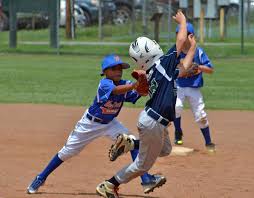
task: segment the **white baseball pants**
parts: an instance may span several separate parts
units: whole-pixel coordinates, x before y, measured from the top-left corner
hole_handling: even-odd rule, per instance
[[[86,116],[87,111],[86,111],[81,119],[77,123],[73,131],[71,132],[65,145],[58,153],[59,158],[63,161],[65,161],[81,152],[84,147],[97,138],[103,136],[109,137],[110,139],[115,140],[118,134],[124,134],[122,133],[129,134],[128,129],[123,126],[116,118],[111,121],[111,122],[107,124],[103,124],[99,123],[89,120]]]

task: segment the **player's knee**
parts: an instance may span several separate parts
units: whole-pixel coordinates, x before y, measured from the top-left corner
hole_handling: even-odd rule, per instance
[[[159,156],[160,157],[164,157],[170,155],[170,154],[172,150],[172,146],[169,147],[161,152]]]
[[[81,151],[73,149],[71,150],[67,148],[64,146],[58,153],[59,158],[63,161],[65,161],[73,157],[74,156],[75,156]]]
[[[205,117],[201,117],[198,121],[197,119],[197,122],[200,128],[206,128],[209,124],[207,116],[203,116]]]

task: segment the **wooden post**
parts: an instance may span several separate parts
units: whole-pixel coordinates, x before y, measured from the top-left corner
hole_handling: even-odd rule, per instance
[[[154,40],[157,42],[159,42],[159,37],[160,29],[159,31],[160,25],[160,20],[163,14],[164,13],[156,13],[152,16],[151,21],[154,21]]]
[[[69,39],[72,37],[71,32],[71,4],[70,0],[66,0],[66,38],[70,38]]]
[[[159,42],[159,26],[160,18],[157,14],[154,21],[155,22],[154,29],[154,37],[155,41]]]
[[[225,16],[225,12],[224,7],[221,7],[220,10],[220,36],[221,40],[224,40],[225,36],[225,26],[224,22],[226,22],[224,20]]]
[[[200,43],[203,44],[204,44],[204,9],[202,6],[200,13]]]
[[[147,2],[146,1],[148,0],[144,0],[142,6],[142,20],[143,34],[146,35],[147,35],[148,32],[147,27],[147,19],[146,15],[147,11],[146,12],[147,8]]]

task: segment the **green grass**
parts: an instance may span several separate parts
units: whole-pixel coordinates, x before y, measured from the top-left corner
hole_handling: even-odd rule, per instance
[[[62,45],[58,51],[46,45],[18,45],[16,49],[12,49],[6,45],[0,45],[0,53],[11,53],[15,54],[19,53],[26,54],[37,54],[54,55],[59,53],[63,55],[92,55],[97,56],[95,55],[103,56],[106,54],[113,52],[123,56],[128,56],[129,46],[102,46],[96,45],[82,46],[78,45],[74,46]],[[202,46],[209,55],[209,57],[214,58],[240,57],[254,55],[254,46],[244,46],[244,56],[241,55],[241,47],[238,45],[222,45],[220,46]],[[165,53],[170,46],[170,45],[161,45]]]
[[[135,38],[144,35],[141,21],[136,21],[134,30],[134,34],[132,34],[132,24],[117,25],[113,25],[107,24],[102,26],[103,41],[112,41],[129,42]],[[17,35],[18,41],[49,41],[49,29],[29,30],[21,29],[23,30],[19,30]],[[76,41],[99,41],[98,30],[98,25],[95,25],[84,28],[76,28]],[[232,22],[228,21],[226,37],[222,42],[240,42],[241,34],[239,27],[238,22]],[[208,38],[209,26],[208,20],[205,24],[205,42],[221,42],[220,36],[219,21],[212,21],[211,38]],[[160,42],[168,42],[169,38],[174,39],[175,37],[175,29],[176,25],[174,22],[172,25],[170,34],[168,31],[167,22],[165,19],[165,21],[161,21],[161,23],[165,22],[165,24],[160,26]],[[254,36],[254,25],[253,21],[250,25],[249,32],[246,28],[244,31],[245,35],[245,42],[253,42]],[[147,28],[147,36],[153,38],[154,36],[154,24],[149,21]],[[9,35],[8,37],[9,31],[0,32],[0,45],[8,41]],[[69,40],[65,38],[65,29],[60,27],[59,35],[61,41],[66,41]],[[199,35],[198,27],[199,23],[195,22],[194,24],[196,29],[196,35]]]
[[[98,55],[102,56],[109,53],[113,51],[121,55],[128,56],[128,46],[86,46],[74,45],[76,46],[61,45],[59,51],[51,48],[47,45],[40,45],[22,44],[21,41],[32,41],[37,42],[41,41],[48,42],[49,40],[49,32],[47,28],[43,30],[30,31],[24,30],[18,31],[18,40],[16,49],[10,49],[8,45],[8,32],[0,32],[0,53],[14,53],[37,54],[56,54],[56,53],[73,55],[71,54],[88,55]],[[134,38],[134,37],[142,35],[142,34],[131,36],[126,29],[128,25],[126,26],[116,26],[118,27],[106,26],[104,28],[107,36],[102,41],[125,42],[130,43]],[[229,57],[239,56],[241,53],[240,45],[234,45],[230,46],[226,45],[216,46],[209,46],[205,45],[204,48],[206,50],[210,57],[214,58],[223,57]],[[74,41],[99,41],[98,36],[98,32],[96,27],[87,27],[89,28],[77,29],[77,39]],[[246,55],[250,55],[254,54],[254,45],[246,45],[244,53]],[[173,34],[171,43],[161,45],[165,52],[175,41]],[[66,41],[64,29],[60,29],[60,41]],[[235,42],[240,44],[240,40],[235,38],[233,38],[224,40],[225,43]],[[163,43],[168,43],[168,39],[166,35],[160,40],[162,44]],[[247,44],[254,43],[254,32],[253,34],[253,39],[246,39]],[[216,42],[220,40],[213,38],[209,40]]]
[[[100,64],[103,56],[95,56],[89,55],[78,56],[62,55],[58,56],[54,55],[36,55],[0,54],[0,103],[43,103],[73,105],[82,105],[89,106],[94,98],[100,77]],[[213,60],[215,67],[215,73],[212,75],[205,75],[205,86],[202,90],[205,98],[206,108],[211,109],[231,109],[254,110],[254,81],[253,74],[254,57],[244,56],[245,57],[229,58],[224,59],[218,58]],[[124,78],[130,78],[130,73],[131,69],[124,71]],[[144,105],[145,98],[138,102],[136,106],[140,107]],[[124,60],[132,63],[129,58],[123,57]]]
[[[207,108],[220,109],[237,109],[254,110],[254,104],[253,106],[254,96],[254,79],[251,74],[254,61],[254,57],[244,58],[236,58],[220,59],[216,59],[213,61],[215,66],[215,73],[212,75],[205,75],[205,86],[202,90],[204,94]]]

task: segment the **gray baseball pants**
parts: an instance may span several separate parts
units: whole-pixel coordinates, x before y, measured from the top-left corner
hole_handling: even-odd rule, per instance
[[[142,175],[150,169],[156,161],[157,157],[161,157],[169,155],[172,149],[170,141],[167,127],[161,124],[149,116],[144,109],[140,114],[137,126],[139,129],[139,136],[140,142],[139,149],[139,153],[134,162],[128,165],[121,170],[114,176],[119,183],[126,183],[135,178]]]

